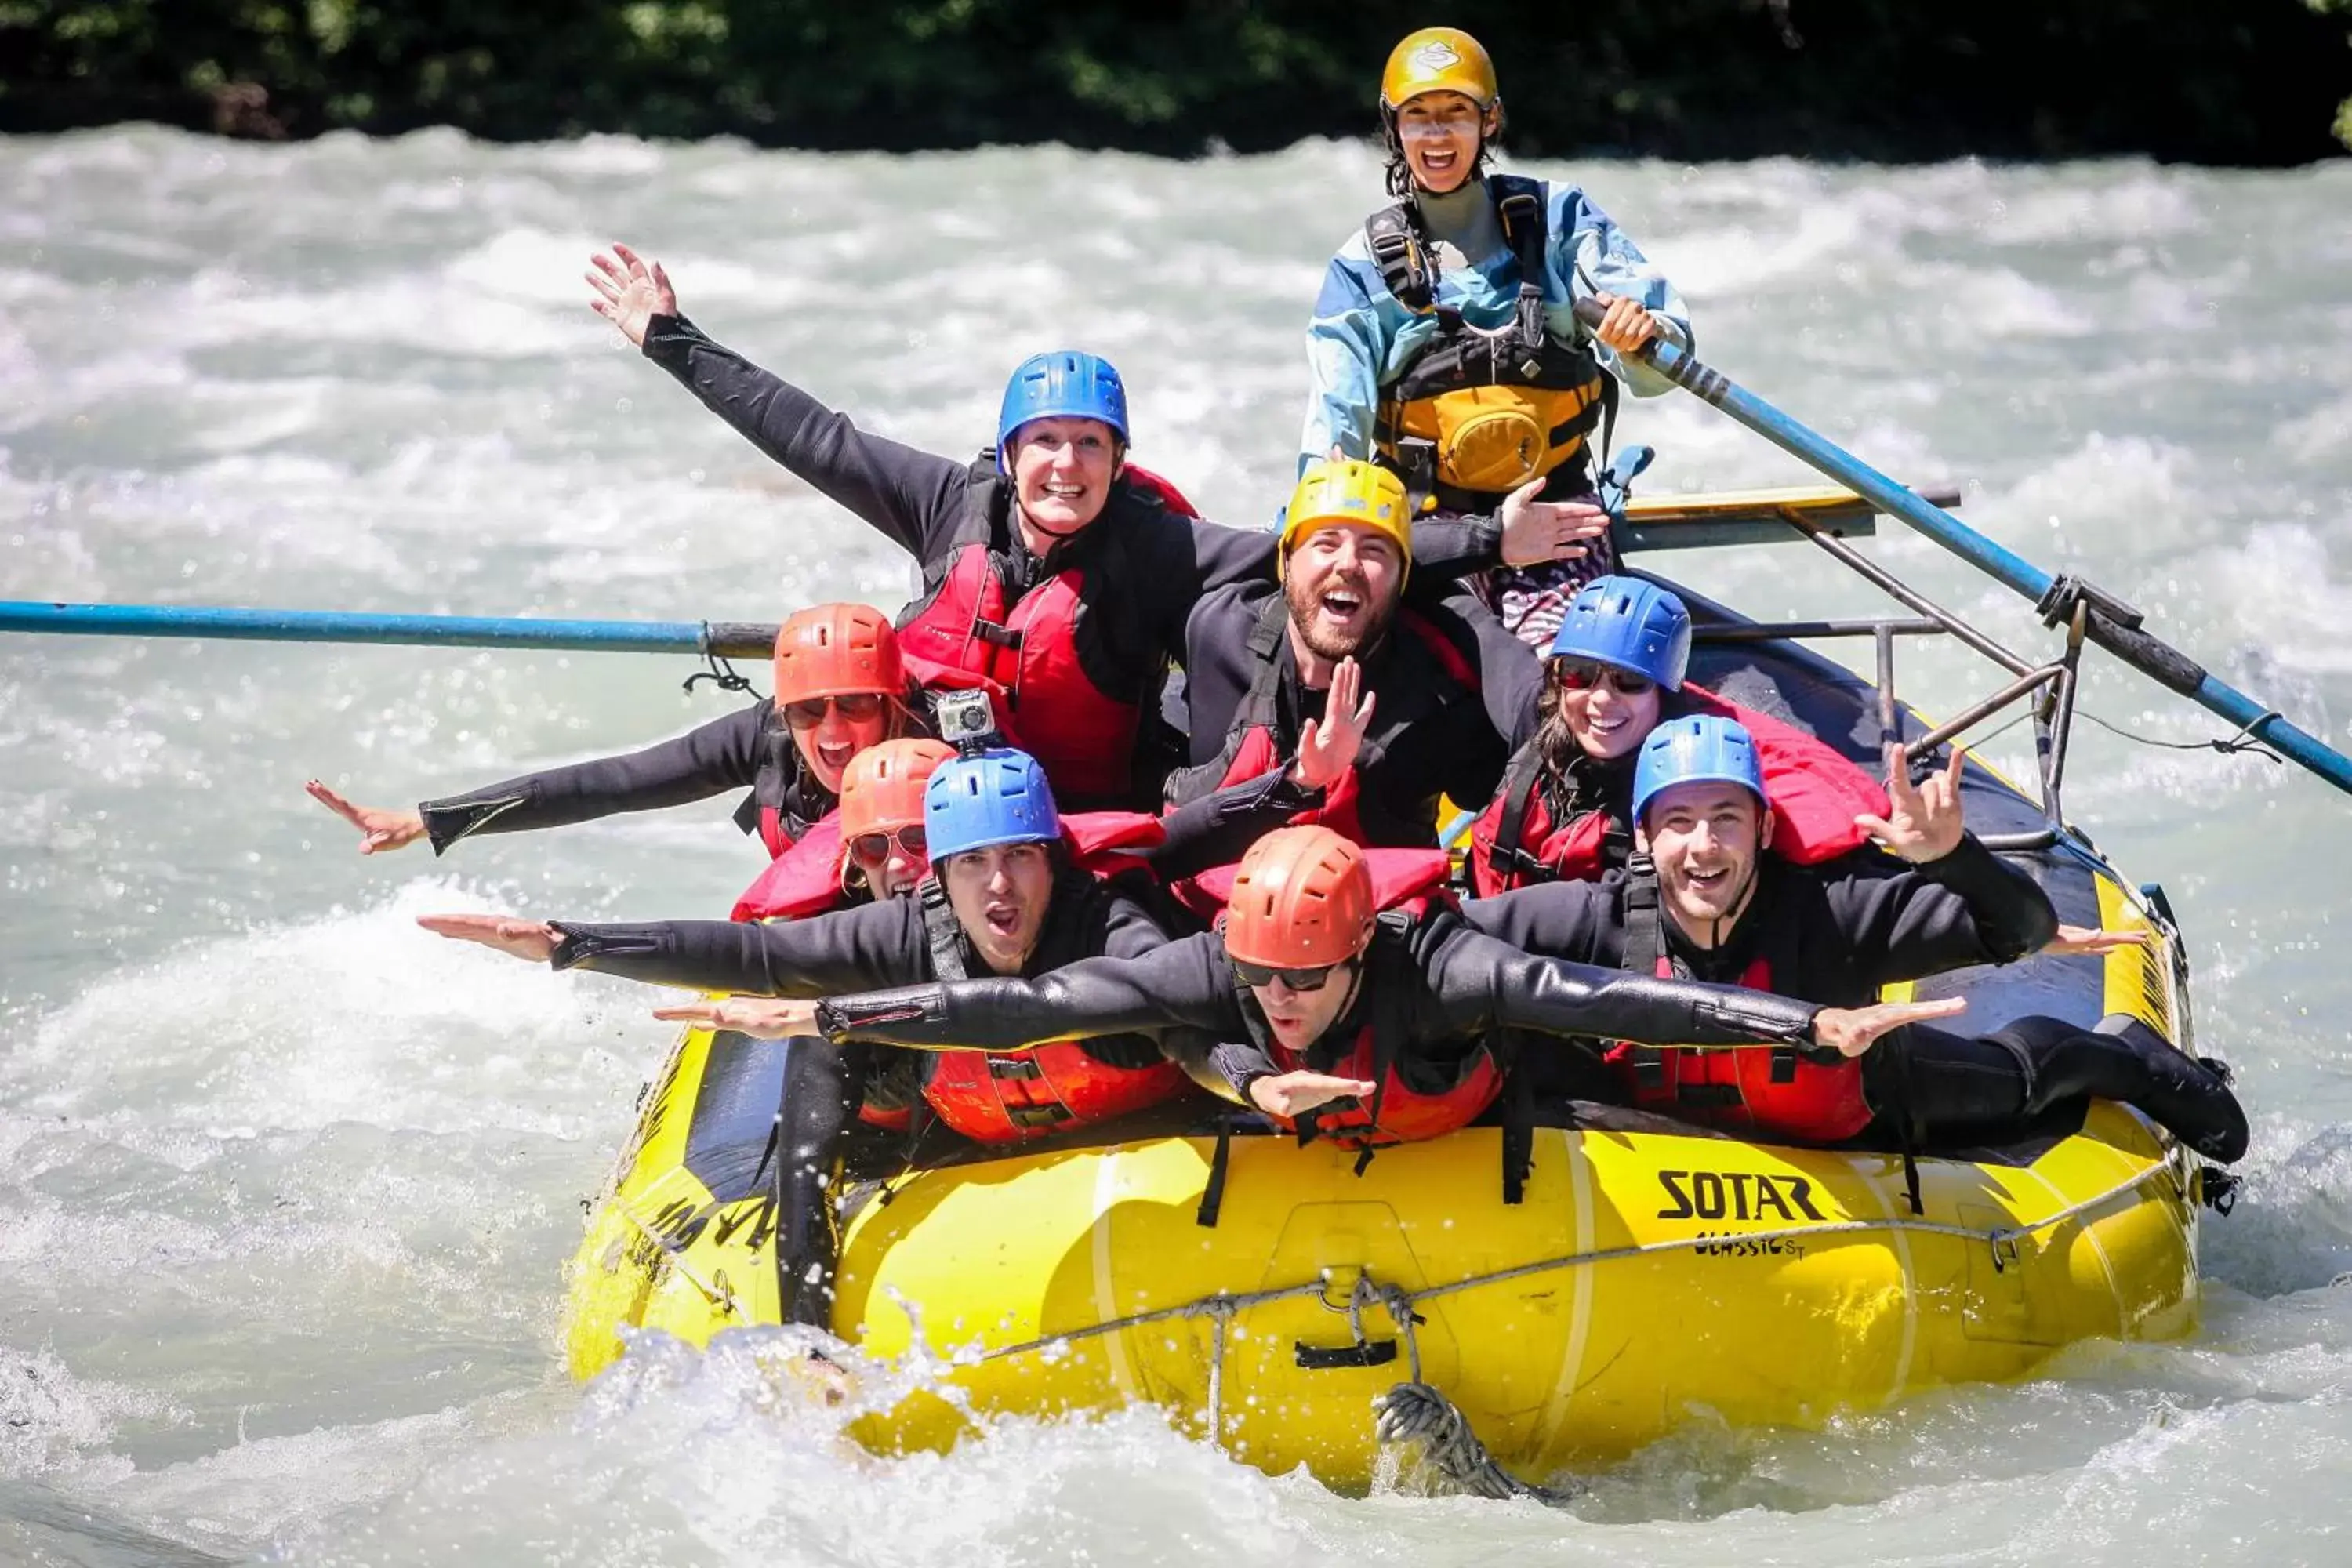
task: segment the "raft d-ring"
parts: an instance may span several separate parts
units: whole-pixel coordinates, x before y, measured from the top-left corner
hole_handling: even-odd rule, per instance
[[[1360,1314],[1360,1295],[1365,1284],[1363,1270],[1360,1265],[1325,1266],[1320,1271],[1320,1288],[1316,1300],[1328,1311],[1354,1318]],[[1335,1285],[1342,1288],[1337,1299],[1332,1294]]]

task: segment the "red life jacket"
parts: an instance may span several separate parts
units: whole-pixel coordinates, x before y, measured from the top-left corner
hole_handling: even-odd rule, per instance
[[[1016,1052],[947,1051],[934,1054],[922,1092],[933,1111],[952,1129],[980,1142],[1011,1142],[1099,1122],[1164,1101],[1187,1089],[1190,1081],[1178,1064],[1163,1060],[1143,1068],[1117,1067],[1091,1056],[1077,1041],[1058,1041]],[[926,878],[919,892],[935,972],[941,982],[968,978],[961,929],[936,879]]]
[[[1320,1039],[1302,1054],[1276,1043],[1252,993],[1236,979],[1243,1014],[1254,1038],[1282,1072],[1309,1070],[1373,1081],[1377,1087],[1369,1104],[1351,1100],[1330,1102],[1298,1118],[1272,1117],[1285,1130],[1298,1132],[1303,1142],[1318,1137],[1363,1152],[1440,1136],[1465,1126],[1484,1112],[1501,1090],[1504,1074],[1491,1055],[1482,1050],[1457,1083],[1441,1094],[1418,1093],[1405,1084],[1396,1064],[1408,1041],[1404,999],[1419,979],[1407,942],[1413,927],[1433,910],[1454,907],[1445,886],[1449,867],[1443,850],[1368,849],[1380,917],[1372,942],[1364,954],[1362,978],[1370,1020],[1345,1044]]]
[[[992,464],[974,468],[971,495],[984,512],[976,538],[954,548],[938,584],[900,620],[898,639],[907,667],[927,686],[980,685],[989,692],[1007,741],[1036,757],[1061,795],[1111,800],[1130,794],[1137,738],[1146,700],[1157,696],[1159,669],[1134,692],[1106,693],[1082,667],[1076,641],[1076,614],[1091,578],[1107,582],[1133,568],[1120,552],[1121,510],[1165,503],[1172,496],[1181,515],[1194,516],[1179,491],[1146,470],[1129,469],[1094,525],[1102,542],[1087,563],[1059,571],[1013,602],[1006,558],[988,545],[1014,525],[1001,514],[1010,505],[1009,489]]]
[[[838,810],[831,811],[785,848],[739,898],[729,918],[740,921],[773,919],[798,919],[840,908],[844,890],[841,882],[842,847],[839,837]]]
[[[1872,1119],[1860,1059],[1785,1047],[1726,1049],[1654,1048],[1621,1041],[1611,1044],[1603,1053],[1637,1107],[1702,1125],[1760,1137],[1834,1143],[1859,1134]],[[1622,967],[1672,979],[1674,967],[1664,947],[1657,881],[1643,859],[1637,859],[1627,879],[1627,932]],[[1772,967],[1761,952],[1744,970],[1738,984],[1758,991],[1772,991]]]
[[[1755,741],[1775,819],[1771,850],[1794,864],[1814,864],[1855,851],[1871,840],[1853,821],[1858,813],[1884,816],[1889,806],[1883,786],[1833,748],[1784,722],[1729,702],[1688,683],[1680,691],[1685,710],[1733,719],[1748,730]],[[1595,880],[1612,867],[1611,837],[1630,847],[1630,829],[1610,810],[1591,810],[1556,826],[1538,784],[1539,766],[1531,742],[1513,756],[1496,795],[1474,824],[1468,860],[1474,889],[1482,898],[1546,880]]]

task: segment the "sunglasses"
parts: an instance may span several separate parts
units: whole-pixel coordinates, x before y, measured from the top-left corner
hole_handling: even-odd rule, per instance
[[[797,700],[785,705],[786,722],[796,728],[813,728],[821,723],[829,709],[837,709],[844,719],[852,722],[870,721],[882,713],[887,699],[883,693],[860,692]]]
[[[873,831],[856,835],[849,842],[850,852],[860,860],[871,863],[880,863],[887,858],[894,845],[906,858],[919,859],[927,858],[927,834],[923,825],[916,822],[889,832]]]
[[[1276,968],[1228,957],[1236,976],[1244,984],[1254,987],[1268,986],[1278,977],[1288,990],[1297,992],[1316,992],[1326,986],[1334,971],[1343,967],[1339,963],[1307,968]]]
[[[1655,689],[1655,682],[1647,677],[1591,660],[1560,659],[1554,663],[1562,689],[1583,690],[1605,683],[1620,695],[1630,697],[1646,695]]]

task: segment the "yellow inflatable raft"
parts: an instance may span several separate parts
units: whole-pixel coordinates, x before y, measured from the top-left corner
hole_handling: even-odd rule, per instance
[[[1407,1380],[1440,1390],[1507,1470],[1532,1479],[1622,1456],[1692,1420],[1808,1426],[1956,1381],[2016,1377],[2071,1341],[2177,1337],[2195,1326],[2200,1169],[2134,1112],[2104,1102],[2018,1146],[1917,1161],[1918,1212],[1899,1154],[1762,1147],[1623,1111],[1584,1107],[1572,1125],[1540,1130],[1523,1203],[1502,1203],[1500,1131],[1486,1127],[1381,1152],[1360,1176],[1349,1154],[1267,1135],[1233,1137],[1213,1225],[1202,1223],[1218,1141],[1192,1134],[1207,1103],[1110,1146],[1040,1148],[917,1172],[868,1193],[846,1226],[835,1328],[874,1356],[919,1350],[940,1376],[855,1428],[878,1452],[946,1447],[990,1414],[1092,1413],[1146,1400],[1247,1462],[1277,1473],[1301,1465],[1335,1488],[1364,1488],[1379,1458],[1370,1400]],[[771,1133],[782,1074],[773,1044],[698,1031],[684,1037],[654,1085],[574,1266],[566,1337],[572,1372],[588,1379],[623,1353],[622,1329],[642,1325],[700,1344],[725,1329],[778,1321]],[[2086,852],[2058,845],[2032,858],[2064,921],[2153,930],[2149,948],[1964,972],[1916,986],[1917,995],[1967,994],[1973,1031],[2032,1012],[2091,1022],[2122,1011],[2186,1045],[2185,968],[2159,894],[2132,891]],[[1714,675],[1866,757],[1877,722],[1868,687],[1801,650],[1751,645],[1712,653]],[[1992,774],[1972,766],[1964,784],[1971,826],[1991,834],[2040,826],[2039,810]]]

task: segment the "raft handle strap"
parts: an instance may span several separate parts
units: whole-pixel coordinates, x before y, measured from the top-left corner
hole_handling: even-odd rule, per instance
[[[1195,1217],[1197,1226],[1214,1228],[1218,1222],[1229,1169],[1232,1132],[1230,1122],[1220,1122],[1207,1176]]]
[[[1294,1342],[1295,1363],[1303,1370],[1328,1370],[1370,1367],[1387,1364],[1395,1361],[1398,1353],[1397,1342],[1391,1338],[1353,1345],[1336,1347],[1311,1347],[1301,1342]]]

